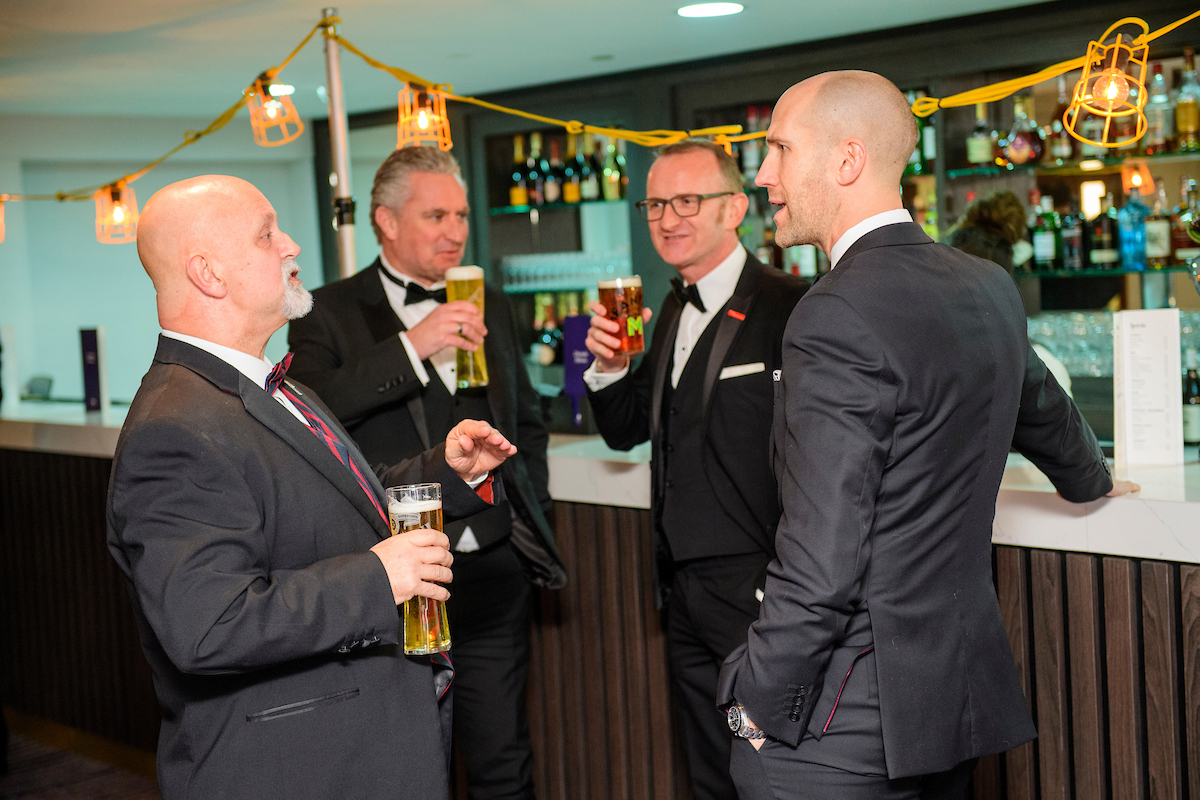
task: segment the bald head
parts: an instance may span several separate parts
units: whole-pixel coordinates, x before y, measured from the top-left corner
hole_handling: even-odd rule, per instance
[[[289,319],[304,315],[311,306],[311,298],[297,279],[299,247],[279,229],[276,213],[265,197],[250,183],[232,176],[206,175],[171,184],[150,197],[141,215],[137,244],[139,257],[156,290],[159,321],[164,329],[192,335],[259,356],[270,336]]]

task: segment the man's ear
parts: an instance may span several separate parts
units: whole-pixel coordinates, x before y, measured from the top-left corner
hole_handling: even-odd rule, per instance
[[[840,186],[847,186],[853,183],[865,169],[867,152],[865,145],[861,139],[851,137],[841,142],[836,148],[838,163],[835,173],[835,179]]]
[[[375,221],[384,234],[385,238],[389,240],[393,240],[397,238],[398,224],[394,214],[389,208],[383,205],[376,207],[374,217]]]
[[[228,288],[223,279],[216,274],[209,259],[201,255],[193,255],[188,260],[186,266],[186,273],[191,283],[199,289],[204,295],[216,299],[220,299],[226,296]]]
[[[748,209],[748,196],[743,192],[739,192],[729,197],[728,200],[724,222],[724,227],[728,230],[734,230],[742,224]]]

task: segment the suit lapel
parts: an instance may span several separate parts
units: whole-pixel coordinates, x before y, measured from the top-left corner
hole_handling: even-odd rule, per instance
[[[378,258],[371,267],[361,273],[365,279],[362,288],[362,296],[360,300],[360,309],[370,335],[375,343],[381,342],[406,330],[406,327],[392,308],[381,283],[383,279],[379,273],[383,268]],[[421,392],[414,392],[406,402],[407,407],[423,446],[426,450],[430,448],[428,429]]]
[[[656,436],[661,422],[661,406],[665,383],[669,376],[668,368],[681,314],[681,305],[673,292],[668,294],[662,308],[662,315],[658,325],[664,332],[659,335],[657,328],[649,356],[655,367],[653,378],[650,414],[652,438]]]
[[[712,394],[719,375],[731,347],[747,317],[757,295],[762,267],[748,255],[733,295],[728,302],[726,310],[720,313],[717,321],[718,327],[706,367],[702,396],[704,413],[706,418]]]

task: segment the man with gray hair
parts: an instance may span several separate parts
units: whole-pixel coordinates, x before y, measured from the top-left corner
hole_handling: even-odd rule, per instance
[[[548,436],[541,418],[539,400],[528,378],[510,306],[503,292],[485,287],[485,314],[467,301],[446,302],[444,275],[461,262],[467,237],[469,206],[458,164],[451,155],[434,148],[397,149],[380,166],[373,185],[370,216],[382,253],[369,267],[354,276],[315,290],[312,314],[291,324],[288,341],[295,356],[288,374],[316,388],[371,462],[389,463],[424,450],[464,417],[489,421],[519,448],[502,473],[508,501],[445,528],[455,555],[455,580],[448,606],[454,666],[454,740],[465,763],[469,796],[479,800],[525,800],[533,797],[530,738],[525,706],[528,667],[531,584],[553,589],[563,586],[567,578],[552,536],[546,450]],[[490,381],[485,389],[459,389],[455,373],[455,348],[474,350],[484,347]]]

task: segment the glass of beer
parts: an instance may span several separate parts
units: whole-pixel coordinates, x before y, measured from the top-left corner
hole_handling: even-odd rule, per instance
[[[634,355],[642,353],[644,349],[644,324],[642,314],[642,285],[640,276],[635,275],[598,282],[599,302],[605,307],[607,318],[618,323],[620,329],[617,334],[621,344],[613,350],[614,354]]]
[[[479,266],[461,266],[448,269],[445,275],[447,297],[448,301],[466,300],[475,304],[482,314],[484,310],[484,272]],[[487,370],[483,347],[475,351],[458,349],[456,355],[457,388],[467,388],[484,387],[488,385]]]
[[[422,483],[387,488],[386,493],[392,535],[422,528],[443,531],[442,513],[441,488],[440,483]],[[444,602],[420,596],[415,596],[403,603],[404,651],[405,655],[419,655],[445,651],[451,648],[451,638]]]

